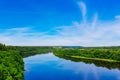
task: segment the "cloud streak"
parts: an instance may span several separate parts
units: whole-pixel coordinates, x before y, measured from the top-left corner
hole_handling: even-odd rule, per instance
[[[115,20],[114,21],[104,22],[106,21],[102,22],[99,19],[99,14],[96,12],[93,17],[93,20],[88,22],[87,19],[87,11],[86,4],[83,2],[78,2],[76,3],[80,9],[82,13],[83,20],[81,22],[75,21],[73,21],[72,25],[66,26],[61,26],[53,27],[55,28],[45,32],[34,32],[34,31],[31,27],[15,28],[14,28],[3,30],[2,31],[0,34],[0,42],[4,43],[8,45],[23,45],[44,46],[49,46],[54,45],[52,46],[66,45],[71,46],[75,45],[80,46],[109,46],[120,45],[120,18],[119,20],[120,16],[119,15],[115,16]],[[54,35],[49,34],[52,32],[56,32],[55,33]]]
[[[86,12],[87,14],[86,6],[84,2],[78,2],[78,5],[81,10],[83,19],[83,23],[86,24]]]

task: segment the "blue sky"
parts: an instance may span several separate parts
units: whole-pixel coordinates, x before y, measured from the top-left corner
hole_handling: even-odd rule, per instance
[[[120,4],[119,6],[120,0],[0,0],[0,42],[9,45],[31,45],[36,46],[40,45],[44,46],[49,45],[65,45],[90,46],[115,46],[120,45]]]

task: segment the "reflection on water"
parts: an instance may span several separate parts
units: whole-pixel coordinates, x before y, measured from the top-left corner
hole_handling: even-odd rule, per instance
[[[119,66],[116,64],[116,66],[114,65],[114,67],[110,67],[110,63],[109,66],[109,67],[105,65],[105,63],[103,64],[99,62],[97,62],[97,63],[93,61],[83,60],[79,60],[71,59],[67,57],[58,58],[62,56],[57,57],[55,56],[51,53],[48,54],[45,54],[37,55],[26,58],[24,58],[25,66],[25,80],[120,80],[120,75],[119,77],[120,73]],[[118,68],[119,69],[114,69],[114,68]],[[101,67],[97,67],[97,66],[101,66]],[[105,66],[107,68],[104,68]],[[93,63],[95,64],[90,64]],[[118,66],[119,67],[115,67],[117,66]],[[108,64],[107,62],[106,64]],[[103,65],[104,67],[102,67]],[[66,60],[67,59],[69,60]],[[76,61],[78,62],[75,62]]]
[[[98,67],[105,67],[109,69],[119,69],[120,71],[120,62],[110,62],[97,60],[86,59],[80,58],[75,58],[67,56],[59,55],[54,55],[60,58],[67,59],[65,60],[70,60],[76,62],[83,62],[87,64],[93,64],[97,66]]]

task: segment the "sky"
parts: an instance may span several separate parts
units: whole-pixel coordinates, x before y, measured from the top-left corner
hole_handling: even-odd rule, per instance
[[[120,46],[120,4],[119,6],[120,0],[0,0],[0,43],[3,43],[7,45],[28,46]]]

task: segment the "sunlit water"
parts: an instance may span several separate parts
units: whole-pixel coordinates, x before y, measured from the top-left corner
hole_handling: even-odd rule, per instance
[[[53,53],[49,53],[47,54],[42,54],[29,57],[25,58],[24,57],[25,67],[25,72],[24,76],[25,80],[120,80],[120,70],[116,69],[113,69],[109,70],[108,68],[102,67],[98,67],[93,64],[87,64],[83,62],[74,62],[70,60],[61,59],[61,58],[54,56],[54,54]]]

